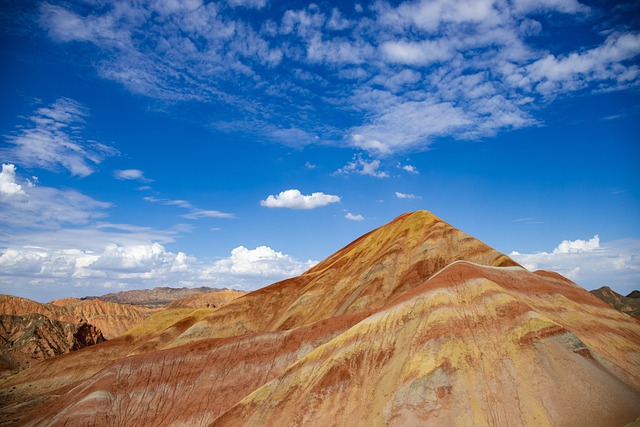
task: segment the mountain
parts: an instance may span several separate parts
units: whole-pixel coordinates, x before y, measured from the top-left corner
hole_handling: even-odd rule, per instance
[[[634,290],[625,297],[630,298],[636,299],[640,298],[640,290]]]
[[[98,300],[122,304],[142,305],[151,308],[163,306],[177,300],[200,294],[215,293],[229,291],[228,289],[222,289],[206,287],[194,288],[187,288],[157,287],[153,289],[120,291],[116,293],[111,293],[101,296],[92,296],[81,298],[84,300]],[[237,293],[245,293],[241,291],[231,291]],[[223,296],[222,299],[227,299]]]
[[[628,296],[624,296],[615,292],[607,286],[604,286],[600,288],[589,292],[593,293],[592,294],[613,307],[620,312],[625,313],[633,317],[640,319],[640,291],[632,291]]]
[[[623,425],[640,416],[640,323],[615,310],[563,276],[548,271],[529,272],[509,258],[425,211],[404,215],[358,239],[303,274],[247,294],[218,308],[170,308],[156,312],[121,337],[46,361],[6,380],[0,387],[0,418],[17,425],[318,425],[581,425],[600,426]]]

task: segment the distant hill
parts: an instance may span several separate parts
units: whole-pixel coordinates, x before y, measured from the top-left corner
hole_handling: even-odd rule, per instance
[[[217,293],[230,290],[224,289],[206,287],[192,288],[185,288],[157,287],[153,289],[121,291],[100,296],[91,296],[80,298],[83,300],[89,300],[96,299],[107,302],[112,302],[122,304],[142,305],[151,308],[163,306],[168,304],[174,301],[183,299],[198,294],[213,293]],[[238,294],[245,293],[241,291],[232,291]]]
[[[640,319],[640,291],[636,290],[632,291],[629,295],[625,296],[617,293],[607,286],[604,286],[600,288],[589,292],[591,293],[617,310],[636,318]]]

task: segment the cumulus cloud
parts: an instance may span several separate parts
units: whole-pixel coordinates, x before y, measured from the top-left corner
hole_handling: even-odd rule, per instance
[[[77,296],[110,292],[113,287],[121,289],[162,286],[199,286],[208,285],[252,290],[280,280],[298,275],[315,265],[316,261],[302,261],[264,245],[251,249],[241,246],[233,249],[229,257],[209,263],[181,252],[175,253],[168,250],[160,243],[150,243],[125,245],[109,244],[101,249],[91,250],[69,249],[58,249],[30,246],[8,248],[0,252],[0,287],[4,293],[19,286],[22,294],[34,292],[33,298],[42,300],[41,291],[59,298],[60,289]]]
[[[600,240],[598,235],[595,235],[594,237],[588,240],[584,240],[578,239],[573,241],[565,240],[560,243],[553,251],[553,254],[581,253],[582,253],[596,250],[600,248]]]
[[[89,114],[88,110],[77,101],[67,98],[60,98],[51,105],[37,109],[29,118],[31,125],[22,127],[5,137],[12,147],[3,150],[3,154],[17,163],[29,167],[37,167],[54,171],[60,168],[66,169],[73,175],[84,177],[95,172],[95,166],[102,162],[106,157],[113,155],[118,152],[113,148],[93,140],[84,138],[81,133],[84,120]]]
[[[335,174],[349,175],[350,174],[366,175],[378,178],[388,178],[389,176],[388,172],[380,170],[381,163],[379,159],[373,160],[366,160],[362,158],[362,155],[354,155],[353,160],[343,167],[337,170]]]
[[[16,183],[15,175],[16,171],[15,165],[11,164],[2,164],[2,170],[0,173],[0,197],[4,196],[27,195],[22,188],[22,186]]]
[[[564,240],[555,248],[548,252],[540,252],[528,254],[514,251],[509,255],[515,260],[529,270],[548,270],[555,271],[592,290],[606,284],[621,293],[626,294],[637,287],[640,279],[640,240],[634,239],[622,239],[601,243],[599,236],[596,235],[590,239]]]
[[[243,246],[239,246],[232,250],[229,257],[214,262],[210,267],[206,268],[203,274],[212,277],[219,274],[229,275],[244,276],[285,277],[290,277],[299,275],[316,264],[317,262],[309,260],[305,262],[301,262],[290,256],[274,250],[267,246],[259,246],[254,249],[249,249]]]
[[[308,209],[312,209],[339,202],[342,199],[336,195],[331,195],[320,192],[315,192],[310,195],[303,195],[298,189],[291,189],[280,192],[278,195],[270,195],[264,200],[260,200],[260,205],[265,207],[272,208]]]
[[[403,165],[399,163],[398,163],[397,167],[407,172],[414,174],[419,174],[419,172],[415,166],[411,165]]]
[[[402,193],[400,192],[395,192],[396,197],[400,199],[421,199],[421,197],[413,194]]]
[[[117,179],[122,180],[135,180],[143,182],[152,182],[153,180],[146,178],[143,171],[136,169],[127,169],[125,170],[118,170],[114,171],[114,175]]]
[[[118,82],[132,92],[160,99],[193,100],[215,104],[228,113],[215,118],[217,129],[244,129],[262,138],[292,145],[323,143],[360,148],[378,156],[424,148],[440,138],[473,139],[494,135],[498,132],[538,124],[537,114],[552,98],[577,92],[636,88],[640,80],[638,32],[625,24],[629,20],[607,4],[597,14],[577,0],[481,0],[377,1],[366,7],[350,8],[327,3],[292,6],[282,12],[266,0],[229,0],[223,3],[190,1],[125,2],[120,5],[88,9],[70,3],[41,5],[41,23],[52,40],[60,43],[79,42],[93,47],[92,63],[101,77]],[[563,43],[548,45],[548,37],[557,37],[556,14],[582,31],[599,31],[591,37],[563,39]],[[72,173],[82,175],[90,172],[75,165]],[[248,15],[237,7],[254,9]],[[344,122],[354,123],[345,129]]]
[[[353,221],[363,221],[364,219],[364,217],[363,216],[359,214],[355,214],[355,215],[350,212],[348,212],[345,216],[346,219]]]

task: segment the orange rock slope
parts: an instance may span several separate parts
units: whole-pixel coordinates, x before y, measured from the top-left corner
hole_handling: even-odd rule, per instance
[[[302,275],[243,296],[215,309],[176,308],[156,313],[120,338],[47,361],[7,380],[0,391],[0,418],[17,425],[321,425],[603,425],[623,425],[640,416],[640,323],[605,304],[569,280],[550,272],[528,272],[509,258],[423,211],[406,214],[352,243]]]
[[[46,304],[42,304],[28,299],[6,295],[0,295],[0,313],[8,315],[26,315],[34,313],[41,314],[55,320],[67,323],[87,322],[101,330],[105,338],[110,339],[121,335],[129,329],[140,322],[150,314],[150,310],[143,307],[105,302],[98,300],[82,300],[71,298],[56,300]]]

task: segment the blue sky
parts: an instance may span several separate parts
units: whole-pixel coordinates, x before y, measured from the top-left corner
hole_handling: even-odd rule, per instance
[[[197,0],[40,2],[3,0],[1,12],[0,195],[0,292],[41,300],[157,286],[211,286],[254,289],[302,272],[359,236],[405,212],[424,208],[533,269],[553,269],[591,290],[605,284],[624,294],[640,286],[640,102],[640,5],[632,1],[523,0],[324,2],[241,0],[207,3]]]

